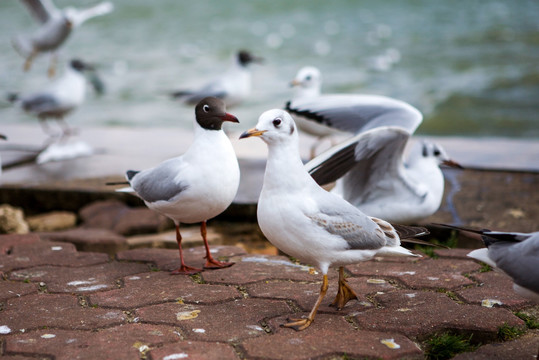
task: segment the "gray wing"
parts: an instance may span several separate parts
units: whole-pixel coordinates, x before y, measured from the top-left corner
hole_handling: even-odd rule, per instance
[[[25,111],[39,113],[45,112],[52,111],[60,107],[61,104],[59,103],[57,98],[49,94],[42,93],[40,94],[31,95],[22,99],[22,106]]]
[[[324,191],[323,198],[318,202],[320,210],[316,213],[307,215],[315,224],[330,234],[338,236],[347,241],[351,249],[367,250],[368,249],[378,249],[386,245],[386,239],[382,236],[372,236],[377,225],[372,222],[372,220],[350,204],[338,197]]]
[[[182,192],[188,189],[189,185],[186,181],[177,181],[178,176],[182,170],[183,161],[181,157],[168,160],[162,163],[156,167],[138,172],[128,171],[128,181],[135,192],[146,202],[166,201],[170,200],[178,195]]]
[[[488,247],[488,255],[496,264],[499,268],[512,277],[515,283],[526,288],[539,293],[539,233],[536,233],[535,235],[526,240],[516,243],[502,241],[495,243]]]
[[[317,97],[295,99],[287,103],[285,109],[291,113],[324,125],[344,131],[356,133],[381,126],[397,126],[402,127],[411,135],[422,122],[422,114],[414,107],[402,101],[383,96],[371,95],[322,95]]]
[[[54,13],[58,12],[58,10],[50,0],[21,0],[30,13],[38,22],[42,23],[46,23]]]
[[[343,197],[353,203],[363,202],[380,186],[391,186],[398,184],[394,180],[399,178],[403,168],[403,153],[410,135],[403,129],[396,127],[380,127],[359,134],[332,148],[316,157],[305,165],[306,169],[317,182],[322,185],[341,179],[342,184]]]
[[[206,97],[216,97],[221,99],[225,98],[227,94],[222,85],[221,80],[217,80],[209,83],[198,90],[181,90],[171,93],[172,97],[175,98],[181,99],[188,103],[192,104],[196,104],[200,101]]]

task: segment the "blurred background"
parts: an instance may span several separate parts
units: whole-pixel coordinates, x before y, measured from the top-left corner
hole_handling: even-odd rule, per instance
[[[310,0],[238,1],[116,0],[114,12],[90,20],[72,34],[61,51],[57,77],[70,58],[77,57],[96,64],[106,87],[106,93],[99,97],[89,90],[86,102],[67,119],[73,126],[183,127],[191,129],[194,108],[173,101],[166,95],[168,91],[199,86],[228,68],[233,54],[240,49],[247,49],[265,58],[265,64],[252,66],[253,82],[253,97],[231,111],[239,117],[243,129],[255,124],[260,113],[270,108],[283,106],[292,93],[289,84],[299,68],[309,64],[318,67],[323,73],[323,92],[362,93],[382,94],[407,101],[424,113],[425,120],[416,133],[434,135],[492,136],[531,138],[539,136],[539,0],[470,0],[436,1],[428,0],[344,1]],[[37,25],[20,2],[13,0],[0,2],[0,123],[36,123],[35,119],[7,103],[4,98],[9,91],[28,92],[50,82],[46,74],[49,55],[38,56],[29,72],[22,72],[23,59],[12,49],[11,38],[18,32],[31,32]],[[73,5],[83,7],[95,5],[99,0],[54,0],[58,7]]]

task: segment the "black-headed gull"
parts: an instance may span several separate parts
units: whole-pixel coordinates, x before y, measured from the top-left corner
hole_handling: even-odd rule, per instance
[[[229,107],[237,105],[246,99],[251,94],[251,73],[249,68],[251,63],[262,62],[261,58],[255,56],[249,52],[241,49],[233,58],[231,67],[221,76],[205,85],[199,89],[193,90],[180,90],[172,93],[173,98],[178,99],[190,104],[195,104],[205,97],[211,96],[223,99]]]
[[[62,129],[62,136],[68,135],[73,132],[64,121],[64,117],[82,104],[85,98],[86,90],[86,79],[83,72],[94,70],[92,66],[78,59],[73,59],[67,67],[64,74],[42,90],[24,95],[12,94],[8,97],[10,101],[20,105],[24,111],[37,117],[45,132],[52,136],[57,134],[51,132],[46,121],[50,118],[54,118],[58,123]]]
[[[211,97],[202,100],[195,106],[194,138],[193,143],[183,155],[165,161],[155,167],[141,171],[127,171],[126,176],[131,187],[149,208],[170,218],[175,224],[181,264],[172,274],[191,274],[201,270],[185,265],[181,243],[182,239],[179,228],[180,223],[201,223],[201,233],[206,250],[206,259],[205,268],[220,268],[230,266],[234,263],[219,262],[212,257],[206,237],[206,221],[218,215],[226,209],[234,199],[239,185],[240,173],[238,162],[232,144],[222,129],[223,122],[228,121],[238,123],[238,119],[225,111],[225,103],[219,99]]]
[[[12,43],[14,47],[21,56],[25,58],[24,71],[30,70],[33,59],[41,52],[52,52],[51,62],[49,68],[49,76],[53,76],[55,71],[56,55],[56,51],[65,41],[74,29],[90,18],[106,14],[113,10],[113,4],[109,2],[103,2],[90,8],[84,9],[77,9],[73,7],[67,7],[63,9],[58,9],[51,0],[21,0],[35,19],[41,26],[31,34],[19,34],[12,39]]]
[[[412,252],[400,246],[400,239],[411,238],[429,233],[427,229],[393,225],[383,220],[368,216],[341,198],[322,189],[306,171],[299,155],[299,146],[298,131],[292,117],[284,110],[274,109],[265,112],[261,115],[255,128],[245,131],[240,138],[258,136],[268,145],[268,156],[263,185],[258,204],[257,217],[260,228],[270,242],[287,254],[319,268],[323,275],[323,282],[318,299],[307,318],[295,319],[283,326],[303,330],[311,324],[328,288],[328,279],[327,272],[330,267],[339,267],[339,290],[332,304],[341,309],[348,301],[357,297],[344,278],[344,265],[368,260],[377,255],[415,256]]]
[[[470,252],[468,256],[485,263],[506,273],[514,282],[513,287],[516,293],[539,304],[539,232],[527,233],[494,231],[486,230],[478,230],[469,228],[440,224],[461,231],[479,234],[486,248],[477,249]]]
[[[294,118],[300,129],[310,134],[320,138],[344,132],[355,134],[359,132],[381,126],[399,126],[412,134],[422,122],[422,114],[416,108],[405,102],[385,96],[362,94],[321,94],[321,87],[322,81],[320,71],[313,66],[301,68],[291,83],[294,88],[293,98],[285,104],[285,108]],[[311,157],[314,157],[315,144],[311,150]]]
[[[358,134],[329,149],[308,162],[305,167],[318,184],[325,185],[337,180],[336,185],[331,191],[346,200],[369,216],[379,217],[391,222],[407,224],[415,223],[433,214],[439,209],[444,191],[444,176],[439,166],[443,164],[452,167],[462,168],[459,164],[449,158],[440,145],[427,141],[418,141],[412,147],[405,161],[404,153],[411,136],[406,130],[394,126],[388,127],[384,126],[372,129]]]

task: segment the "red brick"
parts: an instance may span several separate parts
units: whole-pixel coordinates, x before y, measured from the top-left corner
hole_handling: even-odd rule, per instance
[[[9,327],[13,333],[17,333],[22,330],[36,329],[45,327],[52,328],[77,329],[90,330],[112,325],[126,321],[126,318],[122,311],[110,309],[88,308],[79,305],[77,297],[73,295],[51,294],[37,294],[35,295],[28,295],[18,298],[12,298],[7,300],[5,308],[2,312],[2,317],[0,325],[5,325]]]
[[[0,301],[4,301],[8,299],[22,296],[28,294],[37,292],[38,287],[37,284],[6,280],[0,279]]]
[[[0,255],[0,269],[4,272],[8,272],[14,269],[18,269],[32,267],[47,265],[62,266],[70,266],[75,267],[92,265],[107,262],[109,259],[107,255],[102,253],[81,252],[77,252],[74,245],[69,243],[43,241],[39,241],[34,243],[24,243],[13,246],[10,253],[5,255]]]
[[[121,308],[124,309],[132,309],[153,304],[174,301],[182,301],[186,303],[195,303],[206,304],[218,302],[229,301],[241,297],[240,291],[232,287],[220,285],[216,285],[196,284],[189,276],[175,276],[171,275],[167,272],[153,272],[129,276],[123,278],[123,288],[109,291],[96,293],[89,296],[90,303],[100,306]]]
[[[284,301],[256,299],[241,299],[213,305],[201,305],[170,303],[149,306],[136,310],[136,316],[143,322],[159,323],[180,327],[185,339],[192,340],[207,341],[236,342],[246,338],[260,336],[266,334],[261,324],[268,319],[287,313],[291,311]]]
[[[31,244],[39,242],[41,240],[37,234],[10,234],[8,235],[0,235],[0,254],[6,254],[11,251],[12,247],[17,245],[26,244]]]
[[[355,317],[361,329],[376,331],[384,331],[397,332],[413,337],[420,337],[443,330],[457,330],[461,332],[467,332],[474,333],[474,340],[479,341],[492,340],[496,338],[499,327],[505,324],[521,328],[525,328],[524,322],[505,309],[499,308],[488,308],[470,305],[461,305],[452,300],[446,294],[426,291],[401,290],[374,296],[376,300],[382,308],[368,310]]]
[[[5,351],[26,354],[43,354],[51,356],[58,360],[81,359],[93,360],[97,358],[102,359],[139,359],[142,354],[148,352],[151,348],[165,343],[169,343],[179,340],[178,334],[174,328],[169,326],[145,324],[125,324],[95,332],[54,329],[39,330],[8,337],[6,341]]]
[[[311,326],[303,331],[297,332],[292,329],[279,327],[279,324],[286,322],[286,318],[278,318],[271,321],[276,334],[267,335],[244,341],[242,345],[248,358],[279,359],[301,359],[324,358],[342,356],[349,358],[406,359],[423,359],[422,352],[411,340],[402,335],[395,333],[387,333],[370,331],[356,330],[343,318],[319,313]],[[397,349],[391,349],[380,341],[390,339],[401,347]]]
[[[456,292],[465,302],[481,305],[484,300],[488,300],[501,303],[494,306],[501,306],[516,310],[528,305],[532,304],[530,300],[522,297],[513,291],[513,280],[508,276],[498,271],[488,271],[490,272],[478,273],[474,273],[470,275],[474,280],[478,281],[480,285],[460,290]]]
[[[137,249],[122,251],[116,254],[116,259],[123,261],[139,261],[152,263],[159,269],[163,271],[171,271],[176,269],[180,266],[179,249],[140,248],[142,249]],[[187,265],[199,268],[203,268],[205,261],[205,252],[204,247],[187,248],[184,249],[184,260]],[[217,259],[228,260],[230,257],[245,254],[244,250],[238,247],[232,246],[211,246],[210,250],[213,257]]]
[[[403,283],[404,285],[413,289],[419,289],[423,288],[428,289],[455,289],[474,284],[470,279],[466,278],[463,274],[478,270],[480,265],[470,260],[466,261],[451,259],[435,259],[425,258],[412,262],[385,262],[370,261],[348,266],[345,268],[354,275],[364,275],[395,279]]]
[[[104,252],[110,254],[114,254],[119,251],[127,249],[128,247],[126,238],[106,229],[86,228],[78,227],[78,228],[55,232],[45,233],[40,234],[41,238],[45,240],[67,242],[75,244],[80,251],[93,251]]]
[[[293,263],[285,257],[281,256],[251,255],[253,256],[245,256],[237,260],[235,265],[229,268],[219,270],[218,272],[204,272],[202,276],[204,280],[210,283],[221,283],[242,285],[249,283],[275,279],[303,281],[318,281],[322,278],[320,274],[310,273],[311,268],[307,266],[299,265]]]
[[[294,301],[300,307],[306,311],[310,311],[317,299],[320,291],[321,281],[316,283],[307,283],[287,281],[265,281],[248,285],[245,287],[250,296],[254,297],[278,299],[285,300],[289,299]],[[365,310],[372,306],[366,297],[366,295],[384,291],[390,291],[396,288],[386,282],[379,284],[369,283],[367,277],[358,277],[356,278],[347,278],[349,284],[359,297],[359,301],[350,301],[345,307],[341,314],[346,314]],[[329,288],[325,298],[319,311],[336,312],[335,308],[328,305],[335,299],[337,288],[337,276],[329,281]]]
[[[84,267],[72,268],[66,269],[65,267],[51,266],[44,266],[14,271],[10,275],[10,280],[23,280],[28,279],[34,282],[44,282],[48,292],[55,293],[61,292],[72,293],[85,293],[116,288],[117,286],[116,281],[128,275],[140,273],[148,271],[147,265],[143,264],[113,262]]]
[[[209,359],[232,360],[238,360],[239,358],[235,352],[231,345],[215,342],[211,343],[199,341],[180,341],[173,344],[169,344],[157,349],[151,350],[150,353],[151,359],[172,359],[206,360]]]

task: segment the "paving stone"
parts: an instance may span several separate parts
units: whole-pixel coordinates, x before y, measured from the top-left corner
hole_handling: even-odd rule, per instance
[[[421,338],[427,335],[443,330],[457,330],[461,332],[467,332],[474,333],[474,340],[479,341],[492,340],[496,339],[498,328],[505,324],[522,329],[526,328],[524,322],[507,310],[500,308],[487,308],[479,306],[458,304],[443,293],[424,291],[401,290],[379,295],[375,295],[375,299],[382,308],[368,310],[355,317],[361,329],[376,331],[388,331],[402,333],[408,336]]]
[[[267,298],[287,300],[292,300],[301,308],[306,311],[310,311],[319,296],[321,281],[314,283],[301,283],[282,280],[284,281],[265,281],[253,284],[247,285],[246,289],[249,295],[253,297]],[[356,292],[359,297],[359,301],[350,301],[340,313],[344,315],[367,309],[373,305],[367,300],[366,295],[386,291],[391,291],[395,288],[387,282],[377,283],[369,283],[369,278],[365,277],[347,278],[349,284]],[[328,291],[319,311],[336,312],[336,308],[328,306],[335,298],[338,286],[337,276],[329,282],[330,285]]]
[[[6,338],[5,351],[9,353],[36,354],[45,354],[53,357],[57,360],[82,359],[138,359],[144,354],[148,352],[152,347],[166,343],[170,343],[179,340],[178,332],[172,327],[162,325],[142,324],[125,324],[95,332],[54,329],[39,330],[13,336]]]
[[[46,233],[40,233],[40,237],[44,240],[67,242],[75,244],[80,251],[93,251],[102,252],[110,254],[114,254],[119,251],[127,249],[128,247],[126,238],[111,231],[106,229],[91,228],[85,228],[80,227],[63,231]]]
[[[75,227],[77,222],[77,217],[75,213],[64,211],[54,211],[26,218],[30,228],[34,232],[41,232],[56,231],[63,230]]]
[[[28,294],[37,292],[38,288],[37,284],[31,283],[25,283],[23,282],[0,279],[0,303],[8,299],[22,296]]]
[[[178,359],[201,360],[213,359],[228,360],[238,360],[239,358],[232,347],[231,345],[216,342],[212,343],[197,341],[182,341],[172,344],[168,344],[160,348],[149,351],[149,354],[152,360],[174,360]]]
[[[280,317],[269,321],[275,330],[275,334],[268,335],[246,340],[241,344],[246,353],[246,358],[269,359],[306,359],[345,356],[349,358],[406,359],[423,359],[422,351],[408,338],[395,332],[389,333],[371,331],[355,330],[344,318],[323,314],[318,314],[314,322],[308,329],[298,332],[292,329],[279,327],[286,322],[286,317]],[[383,343],[396,344],[391,348]]]
[[[209,341],[236,342],[246,338],[266,335],[262,323],[273,317],[288,313],[290,309],[284,301],[257,299],[241,299],[213,305],[167,303],[140,308],[135,313],[141,322],[160,323],[180,327],[184,336],[188,340]]]
[[[501,306],[516,310],[531,304],[531,301],[518,295],[513,289],[513,282],[510,277],[503,273],[498,271],[490,271],[488,272],[471,274],[470,277],[478,281],[480,285],[456,291],[460,298],[469,303],[481,305],[489,307],[494,306]]]
[[[310,267],[293,263],[287,257],[280,256],[253,255],[255,256],[245,256],[231,261],[236,261],[235,265],[229,268],[219,270],[219,272],[205,272],[201,275],[205,281],[211,283],[223,283],[241,285],[256,282],[275,279],[316,282],[321,280],[322,276]]]
[[[474,249],[452,248],[454,249],[442,249],[436,248],[434,251],[435,254],[442,258],[449,258],[466,260],[470,260],[472,259],[466,255]]]
[[[116,254],[116,259],[123,261],[135,261],[148,262],[154,264],[157,269],[164,271],[171,271],[177,269],[180,264],[179,253],[178,249],[141,248],[123,251]],[[205,253],[204,247],[184,248],[184,260],[187,265],[200,268],[204,266],[205,261],[204,257]],[[234,246],[211,246],[210,251],[214,258],[223,260],[227,260],[231,257],[245,254],[245,250]]]
[[[12,333],[45,327],[50,328],[77,329],[90,330],[121,323],[127,320],[123,312],[117,310],[82,307],[79,303],[77,297],[73,295],[57,294],[37,294],[13,298],[7,300],[6,305],[3,311],[0,326],[8,326]]]
[[[160,232],[168,228],[174,227],[172,221],[165,217],[145,207],[138,207],[132,208],[119,201],[112,200],[108,201],[102,201],[93,203],[81,209],[80,214],[84,228],[96,228],[107,229],[125,236],[150,233]]]
[[[388,262],[384,260],[383,262],[375,261],[365,262],[348,266],[346,268],[352,275],[365,275],[395,279],[401,282],[407,287],[414,289],[455,289],[474,284],[472,280],[466,278],[463,274],[478,270],[480,266],[473,261],[469,260],[466,261],[453,259],[439,259],[423,258],[413,262]]]
[[[173,301],[181,301],[187,303],[207,304],[228,301],[243,297],[236,288],[222,285],[215,285],[197,284],[189,276],[175,276],[171,275],[167,272],[154,272],[128,276],[123,279],[123,288],[97,293],[89,295],[90,303],[103,307],[113,307],[125,309],[132,309],[149,305]]]
[[[65,267],[51,266],[42,266],[19,270],[10,273],[9,280],[26,280],[44,283],[48,292],[53,293],[65,292],[82,294],[97,291],[109,290],[117,287],[116,281],[128,275],[147,272],[148,268],[146,264],[112,262],[77,268],[69,268],[67,272]]]
[[[458,355],[453,358],[455,360],[503,360],[510,359],[537,360],[539,353],[539,331],[530,331],[530,332],[522,336],[515,340],[501,343],[493,343],[482,346],[477,350],[473,352],[463,353]]]
[[[8,235],[0,235],[0,254],[6,254],[10,252],[13,246],[22,244],[39,242],[41,240],[37,234],[10,234]]]
[[[31,243],[22,243],[13,246],[9,254],[3,255],[0,254],[0,270],[7,272],[16,269],[27,268],[46,265],[63,266],[68,266],[72,267],[85,266],[109,262],[108,254],[88,252],[78,252],[73,244],[60,242],[38,241]]]

